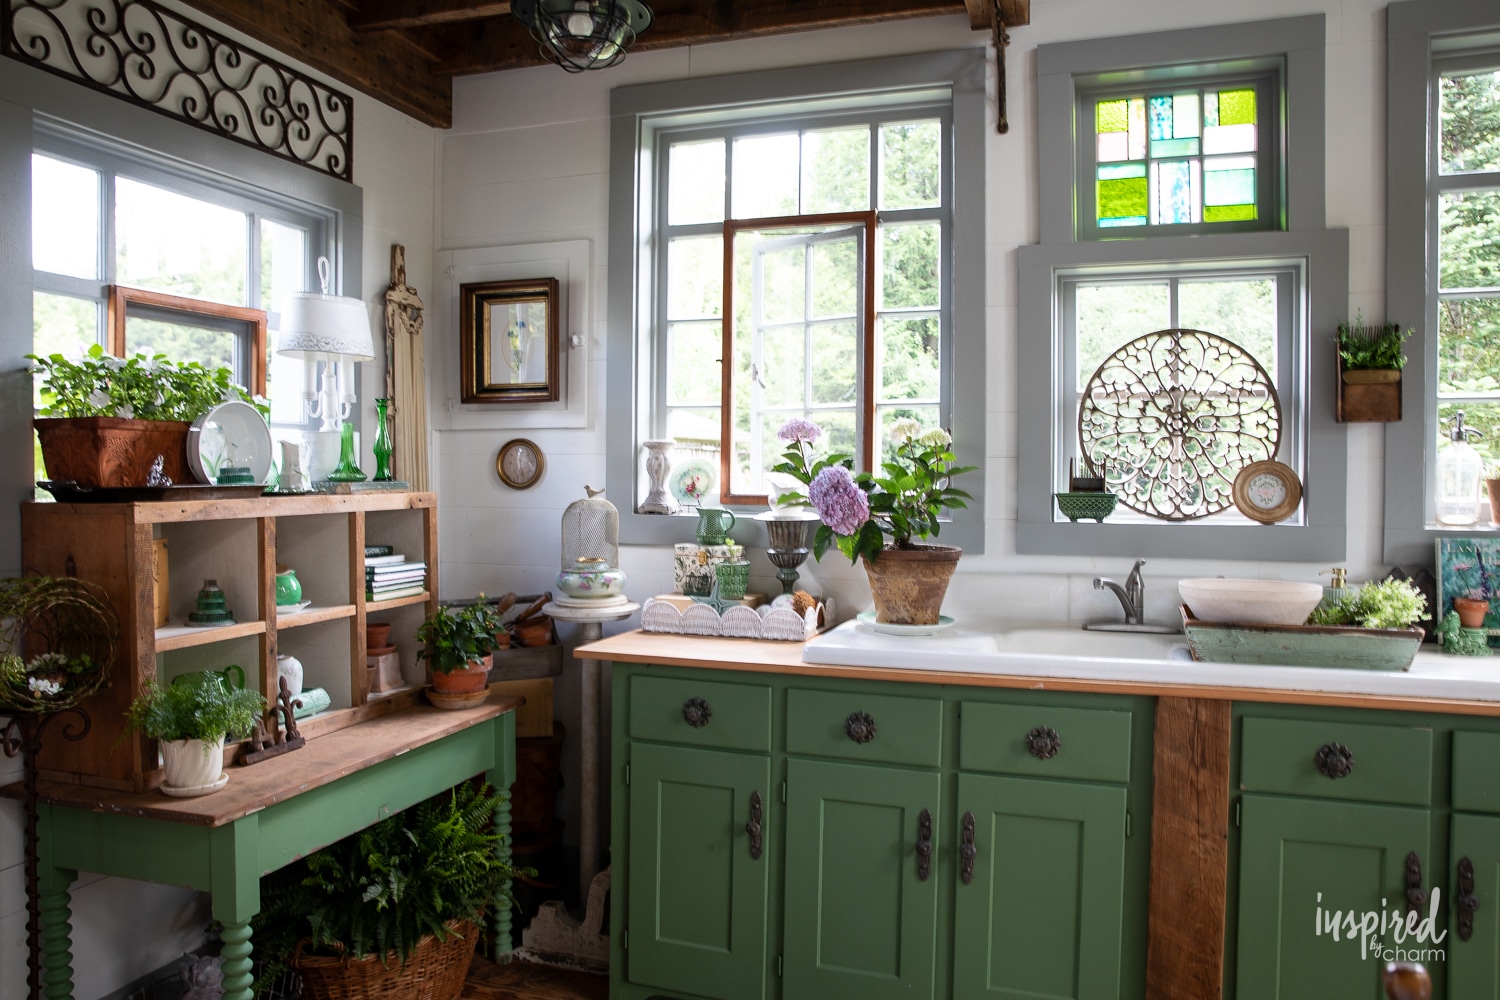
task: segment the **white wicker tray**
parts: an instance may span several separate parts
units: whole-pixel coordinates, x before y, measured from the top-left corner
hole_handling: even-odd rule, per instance
[[[709,605],[697,603],[680,612],[671,603],[652,598],[646,601],[641,612],[641,626],[644,631],[661,633],[793,641],[806,641],[818,634],[820,617],[826,623],[833,619],[832,601],[822,603],[800,615],[788,608],[734,606],[726,608],[722,616]]]

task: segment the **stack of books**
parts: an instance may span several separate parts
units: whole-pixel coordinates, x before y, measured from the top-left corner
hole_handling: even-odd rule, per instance
[[[366,575],[366,595],[368,601],[382,601],[425,593],[426,567],[425,562],[409,562],[404,555],[393,552],[393,546],[367,546],[365,559]]]

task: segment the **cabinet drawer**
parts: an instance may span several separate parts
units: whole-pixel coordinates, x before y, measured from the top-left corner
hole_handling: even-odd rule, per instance
[[[962,770],[1126,783],[1130,778],[1130,751],[1132,718],[1129,712],[1035,706],[964,702],[960,722],[959,757]],[[1049,728],[1057,734],[1059,747],[1051,758],[1041,759],[1029,750],[1027,736],[1034,728]]]
[[[943,704],[941,700],[827,691],[792,689],[787,694],[787,753],[853,760],[937,767],[941,761],[941,745]],[[860,744],[849,733],[849,719],[857,713],[865,713],[874,723],[874,737]]]
[[[1431,802],[1432,730],[1407,727],[1252,718],[1242,720],[1240,790],[1424,806]],[[1320,772],[1314,760],[1321,748],[1333,742],[1342,745],[1351,753],[1354,764],[1346,776],[1331,779]]]
[[[1455,732],[1453,739],[1452,796],[1454,809],[1477,812],[1500,813],[1500,734],[1465,732]]]
[[[637,675],[632,678],[630,693],[630,737],[634,739],[713,748],[769,752],[771,745],[771,689],[767,686],[738,684],[714,681]],[[698,727],[688,723],[689,707],[695,698],[707,706],[707,721]]]

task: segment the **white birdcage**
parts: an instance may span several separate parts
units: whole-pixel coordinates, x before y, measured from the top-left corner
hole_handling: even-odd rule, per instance
[[[568,569],[575,567],[579,558],[603,558],[614,568],[619,568],[619,546],[618,542],[619,514],[617,508],[604,497],[604,491],[585,486],[587,498],[575,501],[566,508],[561,521],[561,568]]]

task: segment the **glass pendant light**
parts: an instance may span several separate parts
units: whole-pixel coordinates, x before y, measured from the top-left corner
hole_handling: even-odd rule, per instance
[[[512,13],[529,27],[544,56],[569,72],[580,72],[613,66],[622,60],[636,36],[650,27],[654,19],[652,9],[640,0],[513,0]]]

